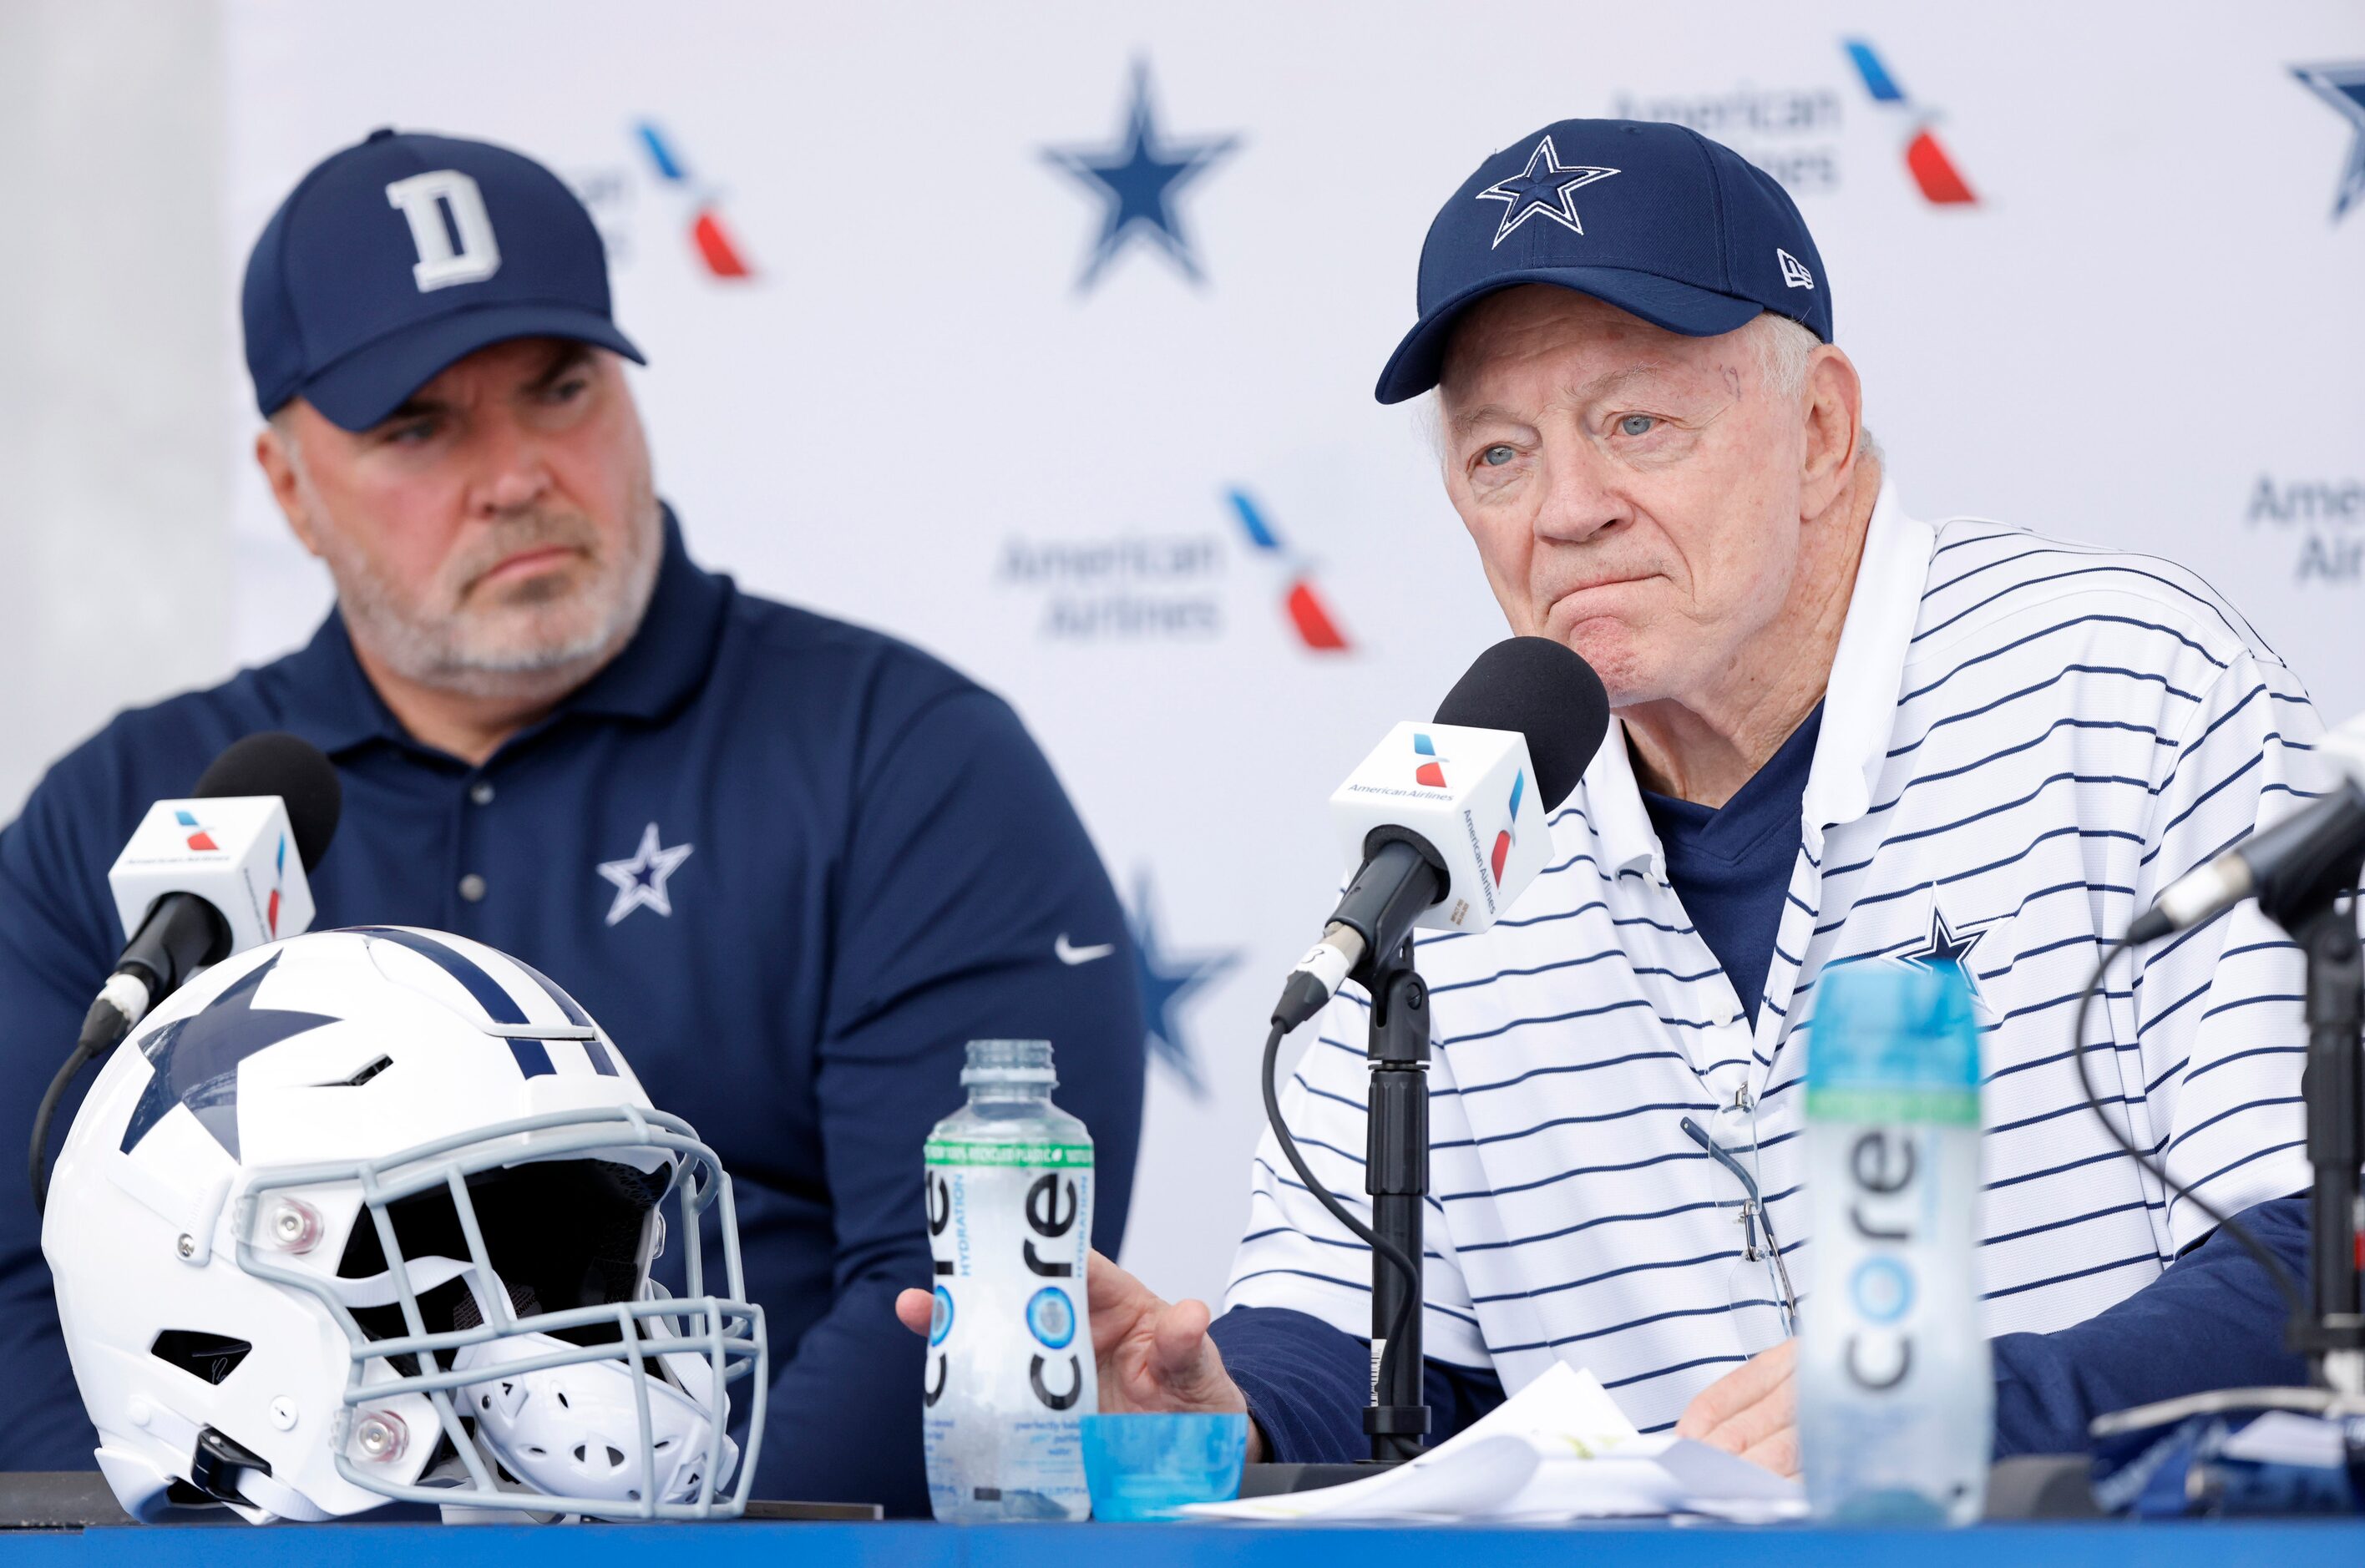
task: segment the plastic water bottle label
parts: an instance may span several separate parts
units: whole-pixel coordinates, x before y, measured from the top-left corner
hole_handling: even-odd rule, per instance
[[[1013,1143],[932,1138],[925,1145],[925,1159],[930,1166],[1028,1166],[1050,1169],[1090,1169],[1093,1162],[1093,1146],[1088,1143]]]
[[[926,1184],[936,1299],[924,1389],[924,1427],[932,1504],[940,1518],[983,1511],[1003,1518],[1082,1518],[1090,1506],[1081,1459],[1081,1417],[1098,1408],[1085,1282],[1093,1193],[1092,1149],[1088,1144],[1014,1143],[933,1139],[927,1144]]]

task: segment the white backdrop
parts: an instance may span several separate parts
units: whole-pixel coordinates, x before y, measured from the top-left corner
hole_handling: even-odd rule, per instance
[[[652,359],[638,382],[660,469],[696,554],[750,587],[908,635],[1010,696],[1047,746],[1150,941],[1165,1027],[1126,1260],[1168,1292],[1216,1292],[1245,1208],[1245,1161],[1259,1123],[1253,1067],[1277,977],[1314,932],[1338,876],[1321,801],[1388,722],[1424,713],[1501,624],[1407,411],[1375,407],[1369,387],[1411,312],[1416,254],[1432,211],[1484,154],[1558,117],[1623,112],[1690,119],[1790,182],[1825,256],[1841,341],[1865,371],[1870,416],[1910,509],[1931,519],[1965,511],[2181,558],[2245,608],[2336,716],[2365,704],[2358,625],[2365,605],[2365,207],[2336,222],[2334,196],[2364,125],[2292,69],[2365,60],[2365,14],[2349,0],[2247,7],[1744,6],[1519,5],[584,5],[558,10],[409,0],[398,11],[253,0],[228,11],[226,240],[232,274],[273,206],[309,162],[382,123],[495,138],[543,157],[578,185],[611,241],[621,319]],[[307,636],[328,595],[249,474],[235,501],[238,654],[263,659]],[[1121,163],[1137,68],[1149,81],[1154,154],[1199,166],[1170,189],[1179,241],[1134,229],[1080,287],[1110,210],[1078,162]],[[1976,199],[1938,205],[1918,190],[1901,149],[1927,125]],[[1308,647],[1283,598],[1302,578],[1334,619],[1345,650]],[[690,228],[708,210],[751,275],[715,276]],[[1878,104],[1842,45],[1866,39],[1909,100]],[[252,439],[242,370],[223,364],[230,446]],[[1244,492],[1277,548],[1261,547],[1230,497]],[[637,128],[648,123],[684,178],[667,178]]]

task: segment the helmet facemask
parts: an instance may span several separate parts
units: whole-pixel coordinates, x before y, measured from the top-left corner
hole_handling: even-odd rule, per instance
[[[745,1506],[762,1428],[768,1370],[759,1308],[745,1301],[730,1179],[685,1122],[662,1113],[624,1106],[523,1117],[365,1162],[262,1172],[246,1189],[238,1212],[236,1261],[243,1271],[318,1297],[344,1333],[352,1355],[333,1439],[337,1473],[360,1488],[398,1501],[612,1518],[698,1518],[735,1515]],[[357,1184],[362,1206],[333,1273],[293,1265],[285,1258],[313,1212],[302,1192]],[[665,1236],[662,1204],[673,1193],[686,1262],[686,1294],[672,1299],[647,1274]],[[752,1416],[745,1461],[726,1435],[728,1384],[753,1372]],[[725,1280],[721,1296],[706,1293],[701,1226],[711,1212],[720,1222]]]

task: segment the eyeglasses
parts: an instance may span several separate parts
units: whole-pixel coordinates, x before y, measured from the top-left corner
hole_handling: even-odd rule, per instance
[[[1718,1144],[1687,1115],[1679,1122],[1683,1131],[1739,1182],[1743,1193],[1737,1218],[1743,1233],[1741,1254],[1728,1280],[1729,1307],[1736,1320],[1736,1331],[1754,1350],[1766,1348],[1797,1333],[1797,1298],[1782,1251],[1754,1177],[1732,1153]]]

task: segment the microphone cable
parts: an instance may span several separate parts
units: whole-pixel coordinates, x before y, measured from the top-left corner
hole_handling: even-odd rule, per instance
[[[60,1067],[40,1100],[33,1124],[29,1153],[29,1176],[37,1215],[45,1213],[48,1186],[46,1158],[51,1123],[64,1095],[84,1065],[107,1052],[130,1032],[131,1020],[103,996],[89,1009],[73,1051]]]
[[[2084,1101],[2117,1147],[2175,1197],[2189,1202],[2265,1270],[2293,1319],[2306,1313],[2296,1281],[2283,1262],[2243,1225],[2176,1180],[2109,1116],[2098,1093],[2089,1066],[2084,1027],[2092,1003],[2101,992],[2109,969],[2121,953],[2131,950],[2128,936],[2123,935],[2107,942],[2077,1005],[2073,1025],[2072,1055]],[[2114,1030],[2109,1046],[2117,1050]]]
[[[1262,1058],[1262,1093],[1269,1124],[1284,1156],[1307,1190],[1330,1215],[1393,1267],[1405,1283],[1389,1325],[1387,1338],[1375,1377],[1377,1392],[1393,1390],[1397,1359],[1411,1313],[1419,1307],[1420,1271],[1412,1257],[1394,1241],[1384,1238],[1356,1218],[1314,1174],[1297,1147],[1281,1110],[1276,1081],[1278,1051],[1289,1027],[1276,1021],[1269,1034]]]

